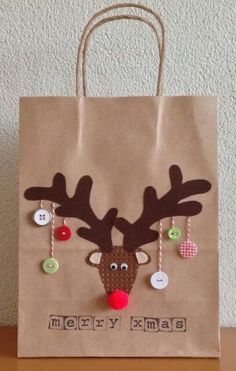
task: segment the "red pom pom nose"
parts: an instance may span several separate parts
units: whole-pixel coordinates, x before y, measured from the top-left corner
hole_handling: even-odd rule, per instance
[[[128,306],[129,296],[126,292],[117,289],[112,292],[112,293],[108,295],[107,300],[109,306],[114,309],[117,310],[123,309]]]

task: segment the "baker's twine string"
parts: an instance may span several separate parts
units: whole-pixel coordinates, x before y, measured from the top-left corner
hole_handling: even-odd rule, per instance
[[[191,227],[191,219],[189,216],[187,219],[187,241],[190,241]]]
[[[158,266],[158,271],[161,272],[162,268],[162,243],[163,231],[162,222],[160,219],[159,224],[159,259],[158,263],[159,267]]]
[[[52,212],[51,229],[51,245],[50,256],[53,257],[54,255],[54,245],[55,239],[54,235],[55,231],[55,203],[52,203],[52,207],[51,212]]]

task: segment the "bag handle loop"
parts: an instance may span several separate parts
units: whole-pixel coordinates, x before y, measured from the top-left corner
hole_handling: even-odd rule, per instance
[[[87,92],[88,90],[87,85],[86,68],[87,54],[89,41],[91,37],[94,30],[99,27],[103,24],[114,21],[126,19],[133,20],[135,20],[143,22],[151,27],[154,32],[157,39],[158,44],[158,48],[160,59],[162,58],[161,51],[161,41],[153,24],[144,18],[143,17],[135,16],[122,15],[120,16],[108,17],[100,21],[93,26],[86,37],[84,44],[82,62],[82,77],[83,95],[87,97]],[[163,65],[163,63],[159,63],[158,79],[157,84],[157,95],[160,95],[161,88],[160,83],[161,85],[160,76],[162,76],[162,71],[161,69]]]
[[[102,24],[116,20],[127,19],[137,20],[145,23],[151,27],[154,32],[157,39],[158,45],[158,49],[160,58],[158,75],[157,88],[156,94],[161,96],[163,85],[163,67],[165,47],[164,38],[164,26],[160,16],[151,9],[143,5],[139,4],[128,3],[124,4],[115,4],[100,11],[93,15],[85,27],[81,37],[77,56],[76,77],[76,95],[87,95],[86,65],[86,58],[89,40],[94,30],[102,25]],[[158,22],[161,27],[161,40],[155,26],[151,22],[144,18],[134,15],[118,15],[110,17],[107,17],[99,21],[94,25],[92,26],[93,22],[100,16],[112,10],[120,8],[138,8],[146,11],[154,16]],[[80,94],[80,70],[82,66],[82,91]]]

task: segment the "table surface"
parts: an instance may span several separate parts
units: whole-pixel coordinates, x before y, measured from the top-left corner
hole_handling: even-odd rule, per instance
[[[221,329],[221,359],[171,358],[24,358],[18,359],[16,355],[17,339],[17,331],[16,327],[0,327],[0,370],[3,371],[63,371],[95,371],[125,371],[155,371],[153,370],[165,371],[236,371],[236,328],[227,328]]]

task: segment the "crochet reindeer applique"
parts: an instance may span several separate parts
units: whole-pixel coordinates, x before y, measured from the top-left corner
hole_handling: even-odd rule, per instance
[[[170,184],[171,186],[168,192],[158,199],[155,188],[149,186],[145,188],[143,198],[143,209],[141,215],[132,223],[121,217],[117,217],[118,211],[115,207],[108,210],[101,220],[97,217],[90,204],[90,195],[93,182],[90,176],[86,175],[81,178],[78,183],[73,197],[68,196],[66,190],[66,181],[63,174],[58,173],[54,176],[52,186],[50,187],[34,187],[28,188],[25,192],[25,198],[29,200],[47,200],[59,205],[55,211],[57,216],[78,218],[89,226],[78,228],[77,232],[80,237],[89,241],[97,245],[97,249],[90,252],[87,257],[86,261],[90,265],[98,268],[101,280],[108,295],[108,302],[113,309],[121,309],[128,305],[128,297],[136,278],[139,265],[148,264],[151,260],[149,255],[140,247],[158,239],[158,231],[151,229],[152,225],[163,218],[175,216],[191,216],[199,214],[202,209],[202,204],[194,200],[184,200],[192,196],[208,192],[212,186],[209,181],[202,179],[196,179],[183,182],[182,172],[177,165],[172,165],[169,170]],[[123,235],[123,242],[122,246],[114,246],[112,242],[111,232],[113,227],[117,228]]]

